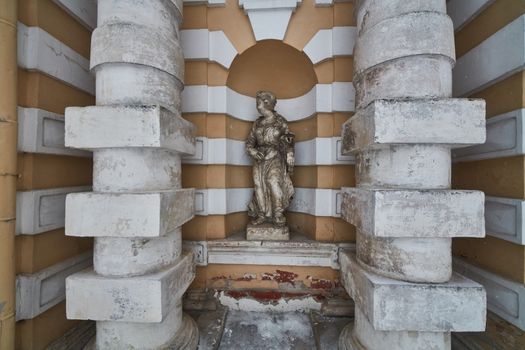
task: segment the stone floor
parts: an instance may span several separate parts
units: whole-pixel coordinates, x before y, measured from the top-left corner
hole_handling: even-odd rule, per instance
[[[342,317],[326,317],[317,312],[304,313],[298,312],[275,313],[265,312],[250,312],[221,309],[212,312],[208,311],[202,312],[190,312],[191,316],[195,318],[199,326],[200,336],[199,350],[231,350],[235,349],[252,350],[329,350],[337,349],[337,340],[342,328],[353,319]]]

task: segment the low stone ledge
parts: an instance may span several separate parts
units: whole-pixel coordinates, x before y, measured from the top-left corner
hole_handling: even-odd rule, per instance
[[[169,311],[173,309],[175,303],[179,303],[182,296],[195,277],[195,269],[194,258],[192,252],[186,252],[181,256],[180,260],[171,266],[156,273],[134,277],[116,278],[111,278],[98,275],[91,269],[84,270],[67,278],[66,283],[67,304],[66,309],[68,319],[92,320],[101,321],[126,322],[155,323],[162,322]]]
[[[484,202],[484,192],[476,191],[442,190],[370,190],[355,188],[343,188],[343,197],[341,210],[343,219],[354,225],[365,234],[377,237],[408,237],[431,238],[471,237],[481,238],[485,236]]]
[[[193,154],[195,150],[195,127],[190,122],[160,106],[92,106],[90,107],[67,107],[66,112],[65,143],[68,147],[91,150],[104,148],[145,147],[163,148],[186,154]]]
[[[171,232],[193,218],[194,208],[194,189],[180,189],[171,191],[120,194],[87,192],[68,195],[66,199],[66,236],[88,237],[159,237]]]
[[[458,274],[454,274],[449,282],[441,284],[411,283],[385,278],[368,272],[359,265],[353,252],[341,252],[340,257],[342,282],[345,288],[368,319],[375,330],[384,331],[417,331],[422,332],[481,331],[485,330],[486,308],[486,293],[482,286]]]
[[[343,125],[343,154],[348,154],[368,148],[376,148],[393,144],[441,144],[453,146],[464,146],[485,143],[485,104],[484,100],[459,99],[422,99],[407,101],[381,100],[374,101],[365,109],[359,111]]]

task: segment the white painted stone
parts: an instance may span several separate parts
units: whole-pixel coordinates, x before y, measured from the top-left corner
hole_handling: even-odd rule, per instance
[[[65,221],[65,208],[66,194],[91,190],[89,186],[82,186],[80,187],[71,187],[17,192],[16,207],[16,234],[27,235],[34,235],[64,227]]]
[[[180,112],[181,108],[181,95],[182,85],[180,81],[172,75],[157,69],[148,66],[120,63],[111,63],[97,66],[95,70],[96,74],[96,101],[97,105],[108,106],[120,105],[133,106],[144,106],[159,105],[167,109],[176,114]]]
[[[45,154],[52,154],[74,156],[88,157],[92,156],[91,152],[77,150],[65,147],[64,136],[65,138],[65,125],[64,116],[43,110],[42,109],[18,107],[18,151],[23,152]]]
[[[525,330],[525,285],[504,278],[468,263],[462,259],[454,258],[454,270],[459,273],[483,285],[486,290],[487,296],[487,305],[488,309],[504,319],[522,330]]]
[[[185,291],[195,277],[195,267],[192,253],[185,253],[175,264],[158,272],[142,276],[113,278],[105,277],[95,274],[90,268],[67,278],[66,283],[67,302],[66,306],[67,318],[72,319],[88,319],[100,321],[156,323],[164,321],[171,310],[178,304]]]
[[[139,147],[162,148],[188,154],[195,152],[195,126],[181,117],[179,113],[173,113],[159,106],[93,106],[89,107],[66,107],[66,131],[65,142],[68,147],[84,149]]]
[[[485,218],[487,235],[495,237],[512,242],[519,245],[525,245],[525,220],[525,207],[524,203],[525,201],[516,199],[487,196],[485,200]]]
[[[356,14],[357,24],[360,31],[365,31],[382,21],[388,19],[415,12],[431,12],[446,13],[446,6],[444,0],[391,0],[387,1],[381,0],[358,0],[359,4],[354,7],[357,9]]]
[[[387,238],[368,235],[357,229],[357,258],[360,264],[368,270],[378,275],[402,281],[422,283],[443,283],[450,280],[452,272],[451,238]]]
[[[453,22],[456,32],[458,31],[481,13],[485,9],[490,5],[496,1],[494,0],[449,0],[446,5],[447,7],[447,11]]]
[[[32,319],[43,313],[61,302],[65,299],[65,280],[67,276],[91,266],[92,262],[92,252],[87,252],[77,256],[67,259],[33,274],[21,274],[16,276],[16,321],[23,320]]]
[[[307,93],[299,97],[287,99],[279,99],[275,109],[289,121],[301,120],[312,116],[318,112],[349,112],[354,111],[355,99],[354,101],[355,91],[351,82],[335,82],[331,84],[317,84]],[[186,86],[182,94],[182,113],[191,113],[202,112],[227,114],[238,119],[248,121],[254,121],[260,115],[257,111],[254,97],[243,95],[225,86],[190,85]]]
[[[226,2],[226,0],[183,0],[184,4],[189,6],[196,5],[206,5],[209,7],[221,7],[225,6]]]
[[[253,32],[257,41],[269,39],[283,40],[292,14],[297,6],[303,0],[239,0],[239,5],[244,8],[249,17]]]
[[[216,293],[216,297],[222,305],[232,310],[255,312],[295,312],[299,311],[304,312],[309,312],[313,310],[321,310],[322,302],[312,296],[307,296],[303,298],[286,300],[281,298],[277,302],[267,303],[262,303],[254,299],[249,297],[237,299],[230,296],[221,291]]]
[[[117,23],[113,24],[108,24],[98,28],[93,32],[91,40],[91,56],[90,65],[91,69],[95,69],[99,65],[110,63],[128,63],[148,66],[153,67],[170,74],[182,82],[184,81],[184,58],[178,39],[169,33],[159,31],[157,28],[151,28],[125,23]]]
[[[333,57],[333,33],[332,29],[321,29],[315,34],[305,46],[303,50],[304,52],[310,59],[313,64],[316,64],[325,60]]]
[[[442,56],[421,56],[410,56],[405,58],[384,63],[374,68],[370,69],[360,76],[355,76],[354,81],[356,92],[356,104],[357,108],[364,108],[373,101],[379,99],[406,99],[407,95],[412,99],[435,99],[452,97],[452,64],[450,60]],[[400,75],[404,79],[399,79]]]
[[[366,271],[358,264],[353,253],[341,252],[340,258],[342,281],[346,289],[366,316],[375,330],[390,331],[446,332],[455,331],[483,331],[485,327],[486,311],[485,312],[486,296],[482,286],[455,273],[450,281],[439,285],[431,284],[409,283],[381,277]]]
[[[382,63],[409,56],[422,55],[440,55],[454,61],[455,57],[453,26],[449,17],[445,14],[434,12],[416,12],[390,18],[378,23],[365,32],[360,32],[354,53],[355,59],[354,64],[355,74],[360,75],[367,70]]]
[[[70,194],[66,200],[66,235],[85,237],[127,237],[131,238],[146,237],[159,237],[171,232],[192,218],[194,210],[194,189],[180,189],[179,190],[156,192],[112,194],[108,193],[84,193]]]
[[[18,49],[17,58],[19,67],[29,70],[36,70],[55,78],[67,84],[77,88],[92,95],[95,93],[95,84],[94,79],[89,70],[89,60],[78,53],[39,27],[28,27],[18,21]]]
[[[336,217],[337,215],[337,204],[336,197],[334,194],[337,190],[314,188],[295,188],[295,193],[289,208],[287,209],[291,212],[299,212],[315,216]]]
[[[93,30],[97,25],[97,0],[53,0],[53,2],[59,6],[67,12],[88,29]]]
[[[141,148],[108,148],[110,149],[95,150],[93,160],[93,190],[96,192],[117,192],[162,191],[181,188],[181,167],[180,156],[178,153],[163,149]]]
[[[179,26],[182,21],[182,0],[162,0],[158,1],[144,0],[98,0],[98,26],[100,27],[111,24],[118,23],[127,23],[139,25],[154,29],[160,32],[177,36]]]
[[[183,159],[183,163],[190,164],[218,164],[241,165],[251,165],[253,164],[251,159],[246,152],[245,146],[245,142],[237,140],[224,138],[218,138],[196,137],[196,152],[191,156],[185,156]]]
[[[185,60],[207,60],[219,63],[221,65],[227,69],[229,69],[234,59],[238,52],[223,31],[209,31],[206,29],[190,29],[181,31],[181,40]]]
[[[94,259],[93,263],[95,272],[100,275],[107,276],[135,276],[150,273],[172,264],[178,259],[181,254],[181,229],[179,228],[163,236],[151,239],[137,238],[129,238],[99,237],[95,238],[94,253]]]
[[[523,15],[512,22],[485,40],[480,44],[458,59],[456,66],[453,73],[454,81],[454,96],[468,96],[510,76],[515,73],[524,69],[525,65],[525,15]]]
[[[342,27],[333,27],[333,39],[333,56],[349,56],[353,55],[353,51],[354,49],[357,32],[356,27],[348,26]]]
[[[223,31],[212,31],[208,33],[210,37],[209,42],[209,52],[210,60],[218,63],[227,69],[229,69],[233,61],[237,54],[237,51],[233,45]]]
[[[357,151],[361,149],[388,144],[418,144],[425,143],[430,144],[463,145],[476,144],[485,142],[485,100],[451,99],[433,99],[431,100],[415,100],[405,101],[377,100],[373,102],[366,108],[359,111],[343,125],[343,152],[348,153]]]
[[[451,168],[451,161],[450,150],[447,146],[427,144],[395,145],[387,145],[380,149],[365,149],[358,153],[356,159],[356,182],[358,187],[365,188],[415,189],[445,189],[450,188]]]
[[[468,161],[508,157],[525,154],[525,142],[524,138],[525,124],[525,109],[521,109],[489,118],[486,122],[486,142],[483,144],[455,150],[452,152],[453,161]]]
[[[484,237],[485,233],[484,216],[484,193],[477,191],[442,190],[413,190],[409,191],[395,190],[369,190],[354,188],[343,188],[343,194],[342,215],[345,220],[355,225],[366,234],[377,237],[413,237],[424,238],[479,237]]]

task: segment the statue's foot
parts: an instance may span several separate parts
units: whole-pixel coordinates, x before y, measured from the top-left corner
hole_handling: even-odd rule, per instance
[[[257,217],[256,219],[252,220],[252,224],[255,225],[259,225],[264,223],[265,222],[265,218],[263,217]]]
[[[280,214],[276,214],[274,218],[274,224],[278,227],[284,227],[286,224],[286,219],[284,215],[279,213]]]

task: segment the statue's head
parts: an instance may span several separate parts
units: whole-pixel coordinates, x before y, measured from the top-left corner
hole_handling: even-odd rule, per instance
[[[256,95],[256,103],[258,111],[262,113],[261,111],[262,109],[266,110],[270,110],[273,111],[277,102],[276,96],[272,92],[266,91],[258,91]]]

